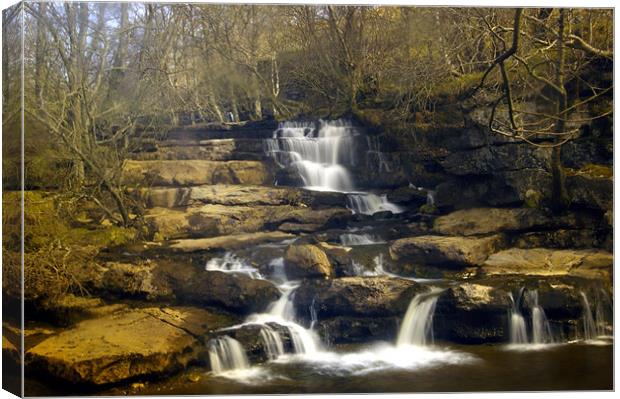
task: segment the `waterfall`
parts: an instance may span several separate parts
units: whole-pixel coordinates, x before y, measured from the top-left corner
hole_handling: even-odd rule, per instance
[[[596,338],[600,335],[596,323],[591,310],[589,301],[585,293],[582,291],[580,295],[582,299],[583,309],[583,315],[582,315],[584,335],[583,336],[585,340],[592,340]]]
[[[428,190],[427,193],[426,200],[426,204],[429,206],[434,206],[435,204],[435,191],[431,190]]]
[[[538,290],[526,290],[523,288],[519,290],[518,296],[515,299],[511,293],[508,294],[512,304],[510,318],[510,343],[518,345],[531,344],[537,345],[553,343],[554,340],[550,324],[547,318],[543,308],[538,301]],[[527,307],[530,311],[531,317],[531,333],[528,335],[528,324],[526,318],[521,311],[522,305]]]
[[[273,360],[284,354],[284,346],[281,335],[275,329],[270,326],[266,324],[261,329],[260,333],[263,340],[265,344],[267,355],[270,360]]]
[[[216,257],[211,259],[206,263],[205,270],[210,271],[220,271],[228,273],[238,273],[245,274],[254,279],[261,279],[263,278],[259,271],[247,263],[247,261],[241,259],[231,252],[226,252],[223,257]]]
[[[359,192],[353,193],[354,187],[353,180],[349,171],[345,165],[355,166],[354,140],[358,133],[351,124],[341,120],[335,121],[320,121],[318,131],[313,123],[295,122],[282,122],[275,131],[272,138],[265,141],[265,150],[268,155],[273,158],[280,167],[294,170],[302,180],[305,188],[320,191],[334,191],[347,193],[347,207],[357,213],[372,214],[380,211],[403,212],[402,208],[390,203],[385,195],[379,196],[371,193]]]
[[[522,296],[523,288],[519,293],[516,301],[512,294],[513,293],[509,293],[509,297],[511,301],[512,305],[510,317],[510,342],[513,344],[524,344],[528,343],[527,329],[526,326],[525,319],[520,311],[519,302]]]
[[[228,336],[222,336],[215,339],[209,340],[208,351],[212,371],[217,375],[230,370],[245,369],[249,368],[249,362],[242,346],[238,341]]]
[[[318,320],[318,315],[316,309],[316,295],[313,299],[309,308],[309,310],[311,318],[310,330],[314,330],[316,324]]]
[[[433,333],[432,329],[433,317],[437,301],[441,290],[433,288],[430,293],[416,295],[410,303],[402,323],[397,340],[397,347],[407,345],[425,346],[429,341],[433,343]]]
[[[367,156],[367,168],[369,169],[377,167],[379,172],[390,172],[390,168],[388,163],[383,153],[380,148],[380,140],[376,137],[367,136],[367,143],[368,147]],[[374,158],[374,162],[370,161]]]
[[[371,235],[367,234],[355,234],[347,233],[345,234],[341,234],[339,238],[340,238],[341,244],[347,246],[370,245],[380,243],[380,241],[376,241]]]
[[[389,211],[396,214],[401,213],[405,210],[399,206],[388,201],[387,195],[378,195],[371,193],[353,193],[347,195],[347,207],[355,213],[359,213],[369,215],[382,211]]]
[[[296,122],[282,122],[274,133],[273,138],[266,141],[267,152],[283,167],[292,167],[298,172],[307,188],[322,191],[351,191],[353,187],[351,176],[346,168],[342,164],[346,163],[353,164],[353,128],[341,120],[328,122],[321,121],[318,133],[313,124]]]
[[[299,282],[286,282],[279,286],[282,292],[282,296],[268,307],[267,313],[255,314],[248,316],[245,324],[259,324],[264,327],[270,323],[274,323],[280,326],[287,332],[291,339],[294,353],[310,355],[317,353],[320,346],[318,337],[311,329],[307,329],[295,322],[296,313],[293,301],[294,290],[299,286]],[[277,342],[284,342],[278,330],[271,328],[269,330],[262,328],[261,334],[268,350],[273,354],[282,355],[277,350]],[[268,349],[273,346],[276,345],[276,349]]]
[[[543,309],[538,303],[538,294],[537,290],[527,292],[528,303],[532,312],[532,343],[536,344],[549,343],[553,343],[554,340],[551,332],[551,328]]]

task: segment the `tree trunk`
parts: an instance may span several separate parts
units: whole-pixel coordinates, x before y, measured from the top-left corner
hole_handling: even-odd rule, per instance
[[[565,56],[564,49],[565,13],[565,9],[560,9],[558,33],[558,45],[556,65],[556,84],[560,91],[557,96],[557,116],[556,133],[564,133],[566,128],[565,123],[567,103],[567,94],[564,85],[564,78]],[[563,138],[559,135],[556,141],[557,146],[552,149],[551,169],[552,173],[552,210],[556,213],[561,213],[568,207],[569,201],[566,187],[565,174],[562,164],[561,157],[561,146],[559,142]]]

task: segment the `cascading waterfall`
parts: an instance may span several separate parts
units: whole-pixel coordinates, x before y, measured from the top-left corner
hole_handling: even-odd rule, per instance
[[[262,337],[265,343],[266,347],[275,346],[284,348],[283,339],[279,331],[272,328],[263,335],[264,326],[273,323],[280,325],[287,332],[291,339],[293,349],[296,354],[305,354],[310,355],[317,352],[320,346],[318,337],[311,329],[307,329],[295,322],[296,313],[292,297],[299,284],[294,282],[287,282],[279,286],[282,292],[282,296],[268,307],[267,313],[257,314],[250,315],[246,321],[249,324],[259,324],[263,325],[261,332]],[[277,350],[271,353],[277,353]]]
[[[349,246],[367,245],[371,245],[379,243],[382,243],[382,241],[375,240],[375,238],[368,234],[356,234],[346,233],[339,236],[342,245]]]
[[[284,354],[284,345],[280,333],[272,327],[266,324],[267,325],[262,326],[260,333],[261,337],[265,344],[267,355],[270,360],[273,360]]]
[[[206,262],[205,270],[210,271],[220,271],[228,273],[238,273],[245,274],[254,279],[262,279],[263,277],[257,269],[253,267],[245,260],[241,259],[231,252],[226,252],[223,257],[215,257]]]
[[[582,300],[583,310],[582,320],[583,322],[583,336],[585,340],[592,340],[603,334],[599,330],[597,327],[597,323],[594,318],[591,310],[589,301],[587,295],[581,290],[580,295]]]
[[[387,199],[387,195],[378,195],[371,193],[352,193],[347,195],[347,207],[356,213],[359,213],[369,215],[382,211],[389,211],[396,214],[401,213],[405,210],[397,205],[392,203]]]
[[[532,343],[536,344],[553,343],[554,341],[549,322],[543,309],[538,303],[538,294],[537,290],[527,291],[527,301],[532,313]]]
[[[227,371],[241,369],[245,369],[249,368],[249,361],[241,344],[236,340],[228,336],[222,336],[215,339],[210,340],[208,346],[208,352],[212,370],[214,374],[221,374]]]
[[[379,172],[390,172],[389,164],[386,159],[384,154],[380,148],[380,142],[377,137],[367,136],[367,143],[368,147],[367,154],[367,168],[369,169],[378,167]]]
[[[408,345],[425,346],[428,342],[433,343],[433,329],[432,331],[434,313],[437,301],[439,297],[440,289],[433,288],[430,293],[416,295],[410,303],[401,325],[397,340],[397,347]]]
[[[336,121],[320,121],[318,132],[313,123],[295,122],[282,122],[274,133],[272,138],[265,141],[265,150],[281,167],[294,169],[300,177],[306,189],[321,191],[334,191],[347,193],[347,207],[354,212],[370,215],[380,211],[403,212],[403,209],[389,202],[386,197],[364,192],[354,192],[353,180],[349,171],[345,165],[355,166],[354,139],[358,134],[355,128],[350,124],[341,120]]]
[[[526,290],[521,287],[516,298],[510,293],[508,294],[512,304],[510,318],[510,343],[514,345],[523,345],[530,344],[537,345],[554,343],[555,340],[552,333],[551,327],[543,308],[539,303],[537,290]],[[531,322],[528,324],[526,317],[521,311],[522,307],[527,307],[531,316]],[[528,327],[532,328],[528,335]]]
[[[527,330],[525,320],[520,310],[519,302],[522,296],[523,289],[519,290],[519,295],[516,300],[511,293],[508,294],[512,304],[510,318],[510,342],[513,344],[524,344],[528,343]]]

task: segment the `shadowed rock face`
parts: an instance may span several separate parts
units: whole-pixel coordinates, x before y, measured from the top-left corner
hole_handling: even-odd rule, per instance
[[[502,237],[498,235],[489,237],[477,238],[450,236],[424,236],[405,238],[394,241],[390,247],[390,254],[393,260],[404,262],[409,262],[415,264],[424,264],[449,267],[464,267],[481,265],[491,253],[495,252],[499,248],[502,243]]]
[[[376,317],[403,316],[412,298],[419,293],[426,292],[429,288],[409,280],[387,277],[346,277],[330,280],[305,280],[299,288],[295,291],[294,300],[298,316],[310,320],[310,307],[314,306],[320,319],[342,316],[349,317]]]
[[[175,292],[178,298],[189,302],[222,307],[243,314],[248,314],[265,310],[270,303],[278,299],[281,295],[277,288],[269,281],[254,279],[244,275],[227,273],[216,271],[200,271],[187,280],[177,280],[175,286]]]
[[[200,338],[210,331],[232,324],[234,320],[228,317],[215,314],[201,309],[182,307],[178,308],[149,308],[132,310],[85,321],[68,330],[47,339],[29,350],[26,355],[26,361],[29,367],[43,370],[57,377],[73,382],[99,385],[113,383],[136,377],[157,374],[166,374],[183,369],[190,363],[202,360],[205,355],[204,346]]]
[[[508,231],[521,231],[546,226],[552,222],[552,219],[545,215],[540,211],[535,209],[519,208],[473,208],[456,211],[444,216],[437,217],[434,222],[434,230],[439,233],[445,235],[462,235],[466,236],[487,234]]]

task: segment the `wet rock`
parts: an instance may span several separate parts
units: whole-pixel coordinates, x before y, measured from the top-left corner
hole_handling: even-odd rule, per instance
[[[257,161],[228,161],[224,162],[197,160],[174,160],[168,161],[159,160],[155,161],[127,161],[124,166],[122,179],[125,184],[147,186],[186,186],[212,184],[246,184],[255,185],[270,184],[273,180],[273,174],[266,163]]]
[[[390,202],[397,203],[402,203],[419,206],[425,204],[427,201],[428,190],[423,189],[421,188],[405,186],[406,187],[400,187],[387,193],[387,198]]]
[[[510,302],[506,292],[497,290],[487,285],[468,283],[464,283],[448,289],[440,295],[437,304],[433,324],[436,338],[453,342],[472,344],[486,343],[506,341],[509,334],[509,318]]]
[[[317,229],[326,228],[350,216],[350,211],[344,208],[330,208],[316,209],[286,205],[278,206],[238,206],[216,205],[205,205],[193,207],[173,209],[163,208],[152,208],[145,215],[145,219],[153,231],[158,232],[161,237],[165,239],[183,238],[199,236],[203,237],[255,232],[273,229],[282,224],[288,223],[285,227],[293,225],[309,227],[311,226]]]
[[[215,250],[232,250],[242,248],[249,246],[282,241],[289,239],[295,238],[295,235],[277,231],[272,232],[263,232],[228,235],[216,237],[196,239],[189,239],[177,240],[162,249],[164,251],[171,250],[174,252],[185,252],[183,253],[210,251]]]
[[[318,332],[321,337],[322,341],[332,344],[359,343],[363,343],[375,341],[391,341],[395,340],[398,332],[400,317],[350,317],[339,316],[318,321]]]
[[[334,272],[331,264],[325,252],[320,248],[314,245],[306,244],[293,244],[288,247],[284,256],[284,265],[286,274],[289,279],[312,278],[328,278],[333,276]]]
[[[613,209],[613,179],[605,177],[597,177],[584,174],[578,174],[571,176],[567,176],[566,180],[566,184],[572,204],[591,209],[595,209],[605,211]]]
[[[100,291],[108,293],[112,295],[119,295],[123,297],[131,297],[150,300],[172,299],[173,293],[168,283],[157,270],[156,263],[149,261],[140,261],[136,263],[109,262],[104,265],[102,275],[97,287]]]
[[[580,229],[576,230],[568,229],[556,229],[558,230],[526,232],[518,235],[513,239],[512,246],[525,249],[530,248],[550,248],[573,249],[602,248],[605,243],[605,233],[590,229]]]
[[[187,142],[173,139],[157,143],[150,148],[148,152],[144,151],[132,154],[132,159],[141,160],[204,160],[217,161],[240,160],[259,160],[265,158],[263,147],[263,140],[259,139],[239,139],[227,138],[225,139],[197,140],[192,140]]]
[[[471,208],[453,212],[447,215],[438,217],[434,222],[434,229],[437,233],[445,235],[462,235],[466,236],[475,235],[481,235],[490,233],[512,231],[523,231],[548,226],[551,219],[536,209],[520,208]]]
[[[294,300],[298,316],[310,321],[310,307],[313,306],[317,313],[319,320],[340,316],[357,317],[376,317],[403,316],[411,300],[416,294],[425,292],[429,289],[410,280],[382,276],[380,277],[347,277],[330,280],[307,280],[295,291]]]
[[[46,372],[56,377],[75,383],[95,384],[99,385],[117,382],[141,376],[168,374],[184,369],[189,364],[203,359],[204,351],[200,337],[212,330],[229,325],[230,319],[204,310],[193,308],[180,307],[176,308],[148,308],[110,315],[82,322],[71,329],[49,338],[32,348],[25,354],[28,367]]]
[[[177,279],[175,286],[175,294],[180,300],[205,305],[222,307],[240,314],[248,314],[262,311],[266,309],[270,303],[278,299],[281,295],[278,289],[270,282],[266,280],[253,279],[245,275],[240,274],[226,273],[218,271],[204,271],[200,270],[192,275],[190,279]]]
[[[599,279],[610,282],[613,263],[613,255],[609,252],[598,250],[555,250],[543,248],[524,249],[512,248],[492,255],[483,264],[481,272],[487,275],[499,275],[510,274],[548,276],[563,276],[567,275],[589,279]]]
[[[390,246],[389,250],[392,259],[396,261],[450,267],[464,267],[481,265],[487,258],[492,253],[499,249],[503,240],[501,236],[497,235],[489,237],[479,238],[463,237],[441,236],[432,236],[428,235],[424,236],[405,238],[394,241]]]
[[[269,328],[277,332],[282,340],[284,353],[290,353],[294,352],[290,331],[286,328],[276,323],[272,322],[266,326],[258,324],[247,324],[242,326],[219,331],[211,336],[215,338],[219,336],[225,335],[235,339],[242,345],[251,363],[262,363],[269,360],[269,353],[265,342],[261,335],[262,328]]]

